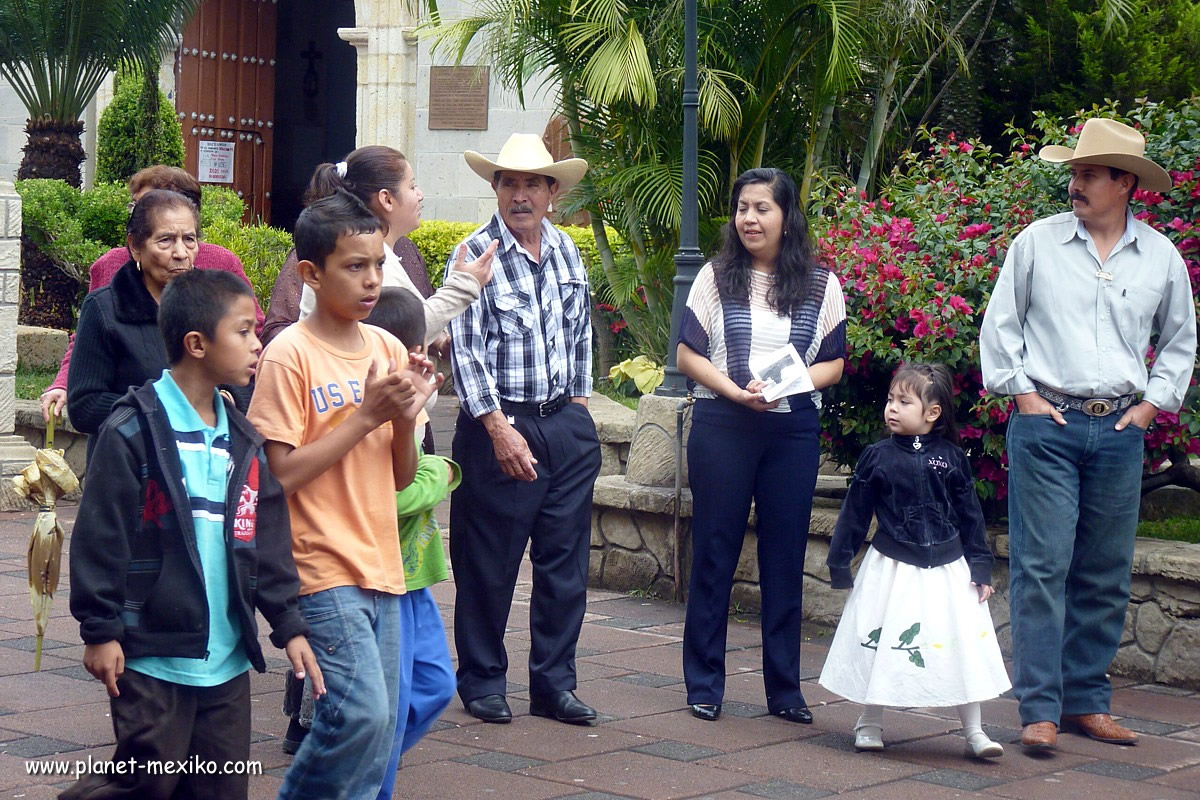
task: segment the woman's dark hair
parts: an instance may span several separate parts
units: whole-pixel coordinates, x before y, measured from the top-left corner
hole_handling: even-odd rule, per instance
[[[146,193],[133,207],[126,225],[127,239],[131,239],[138,248],[142,247],[153,233],[154,226],[160,213],[167,210],[179,208],[187,209],[193,216],[198,234],[200,227],[200,216],[198,208],[188,197],[175,191],[163,189],[153,189]]]
[[[404,155],[393,148],[381,145],[369,145],[354,150],[345,157],[346,172],[344,177],[338,176],[337,165],[330,163],[319,164],[314,171],[304,197],[305,204],[309,205],[340,190],[353,194],[375,213],[374,201],[381,189],[395,193],[408,173],[409,165]]]
[[[942,364],[909,363],[902,366],[895,372],[888,391],[902,390],[910,392],[919,397],[924,406],[938,405],[941,409],[941,413],[933,425],[932,431],[954,444],[959,443],[953,387],[953,376],[949,368]]]
[[[200,185],[196,178],[181,168],[164,165],[154,165],[140,170],[129,179],[128,186],[131,196],[147,189],[161,189],[174,191],[185,196],[199,209],[201,205],[202,194]]]
[[[713,260],[715,281],[721,297],[748,300],[752,260],[736,230],[737,209],[742,191],[749,185],[764,184],[771,188],[774,201],[783,211],[783,234],[773,286],[768,292],[767,301],[778,314],[790,313],[805,299],[811,276],[817,264],[809,243],[806,217],[799,203],[798,191],[794,182],[785,172],[774,168],[755,168],[742,173],[735,182],[731,194],[730,218],[725,229],[722,252]]]

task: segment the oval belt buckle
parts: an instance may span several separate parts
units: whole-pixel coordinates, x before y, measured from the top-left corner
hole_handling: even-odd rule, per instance
[[[1098,417],[1107,415],[1111,412],[1113,407],[1111,402],[1105,399],[1091,399],[1085,405],[1085,409],[1089,415]]]

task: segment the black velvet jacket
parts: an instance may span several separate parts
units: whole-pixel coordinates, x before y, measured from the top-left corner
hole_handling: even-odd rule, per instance
[[[860,457],[831,542],[827,563],[834,588],[849,588],[852,584],[850,562],[865,540],[873,516],[879,520],[872,544],[879,552],[903,563],[927,568],[945,565],[965,555],[974,583],[990,585],[993,557],[986,540],[984,523],[968,460],[961,449],[937,435],[893,436],[867,448]]]

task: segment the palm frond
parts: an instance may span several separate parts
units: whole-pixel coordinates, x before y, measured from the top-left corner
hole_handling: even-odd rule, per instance
[[[0,0],[0,73],[12,86],[32,118],[47,118],[65,122],[77,121],[106,76],[123,64],[147,71],[157,70],[164,52],[173,47],[180,32],[198,5],[200,0]]]

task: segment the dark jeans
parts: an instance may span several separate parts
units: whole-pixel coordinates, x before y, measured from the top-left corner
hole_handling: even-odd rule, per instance
[[[800,686],[801,610],[805,552],[819,457],[817,411],[810,406],[786,413],[756,412],[723,399],[699,399],[695,404],[687,455],[693,502],[692,539],[693,555],[683,645],[683,663],[689,703],[721,704],[725,685],[725,654],[729,602],[733,578],[742,548],[752,498],[755,504],[759,575],[762,604],[763,667],[768,709],[773,713],[806,704]]]
[[[1116,432],[1117,414],[1096,418],[1071,410],[1063,415],[1069,424],[1060,427],[1049,415],[1016,414],[1010,419],[1007,436],[1009,471],[1010,595],[1014,664],[1013,682],[1023,725],[1046,720],[1057,724],[1062,714],[1108,713],[1112,690],[1106,673],[1119,645],[1129,598],[1132,559],[1140,501],[1144,431],[1132,426]]]
[[[168,682],[127,669],[118,681],[119,697],[109,700],[117,746],[111,761],[134,764],[137,768],[125,774],[87,775],[58,796],[62,800],[108,800],[119,798],[134,800],[206,800],[210,798],[247,798],[249,774],[223,774],[229,761],[244,768],[249,755],[251,718],[249,673],[214,687],[194,687]],[[146,768],[152,764],[173,764],[200,761],[216,768],[164,775],[165,770]]]
[[[601,462],[598,438],[590,412],[580,404],[572,403],[550,417],[514,416],[515,427],[526,440],[537,463],[535,482],[512,479],[501,471],[490,437],[481,423],[460,411],[453,443],[453,457],[463,470],[463,482],[453,494],[450,516],[450,552],[456,587],[454,635],[458,659],[458,692],[464,703],[490,694],[506,694],[507,653],[502,643],[519,569],[528,542],[534,577],[530,607],[531,648],[529,658],[530,692],[537,694],[576,689],[575,649],[585,613],[593,487]]]

